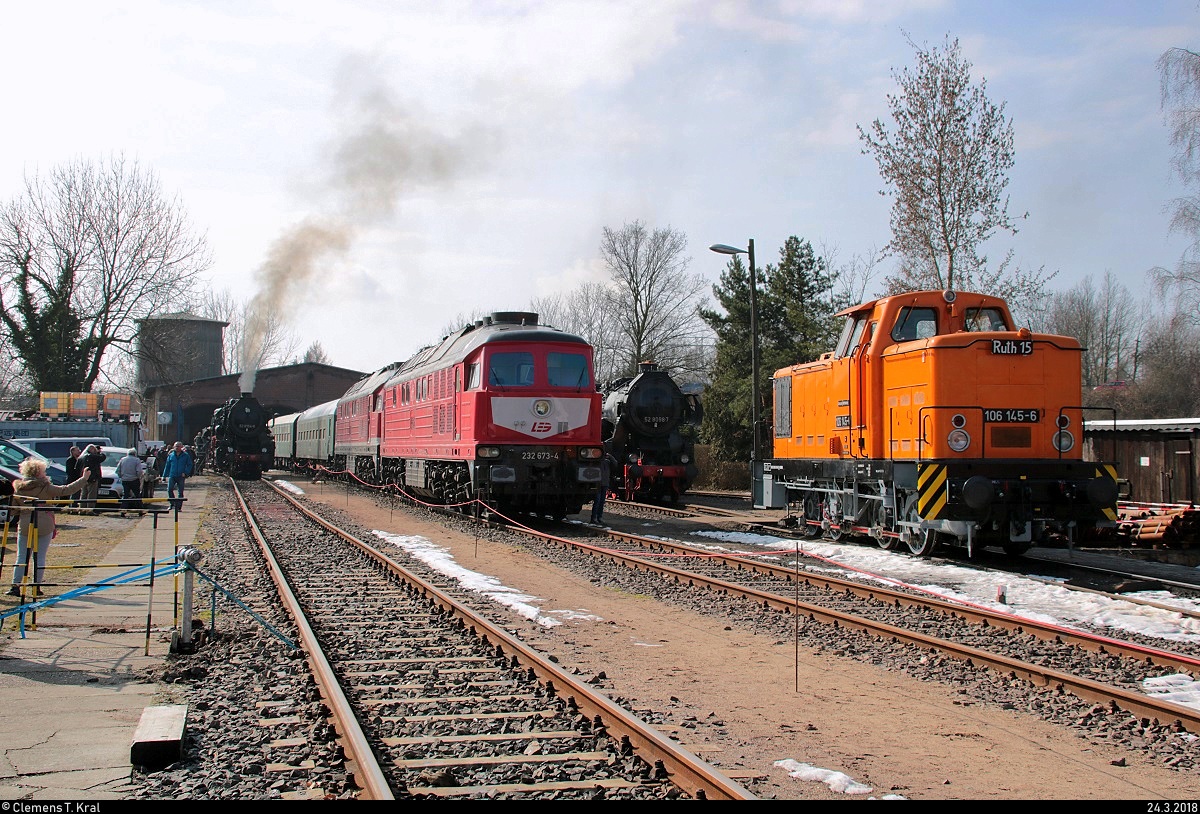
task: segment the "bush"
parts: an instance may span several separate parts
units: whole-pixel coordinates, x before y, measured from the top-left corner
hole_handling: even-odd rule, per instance
[[[750,491],[750,474],[748,462],[723,462],[713,458],[710,445],[697,445],[694,450],[698,475],[691,488],[701,490],[746,492]]]

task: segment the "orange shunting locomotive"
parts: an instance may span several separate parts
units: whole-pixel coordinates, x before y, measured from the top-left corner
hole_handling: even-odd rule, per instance
[[[990,544],[1018,554],[1056,534],[1069,543],[1082,529],[1115,524],[1118,490],[1113,466],[1082,460],[1081,346],[1077,339],[1016,328],[1006,303],[997,297],[965,292],[921,291],[881,298],[840,312],[846,321],[835,350],[815,361],[781,369],[774,374],[774,445],[772,458],[763,463],[774,493],[800,508],[796,518],[811,536],[870,535],[885,549],[906,545],[913,554],[928,555],[941,543],[966,546],[969,553]]]

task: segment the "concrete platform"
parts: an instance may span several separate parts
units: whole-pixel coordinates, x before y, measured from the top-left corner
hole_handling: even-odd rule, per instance
[[[176,625],[176,578],[156,578],[152,592],[147,579],[101,590],[40,608],[35,624],[28,614],[23,634],[14,616],[5,620],[0,635],[0,800],[105,800],[127,798],[131,773],[130,749],[143,710],[160,702],[160,685],[145,682],[145,671],[162,665],[170,649],[171,633]],[[207,496],[206,477],[190,480],[176,528],[175,514],[151,515],[139,518],[102,562],[109,563],[147,563],[172,556],[176,547],[195,543]],[[132,570],[127,567],[92,568],[80,582],[100,583]],[[89,518],[83,514],[76,521],[86,529]],[[6,567],[3,582],[7,586],[11,572]]]

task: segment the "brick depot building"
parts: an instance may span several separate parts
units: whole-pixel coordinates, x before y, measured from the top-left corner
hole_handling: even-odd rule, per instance
[[[197,433],[210,423],[215,409],[241,394],[239,373],[152,386],[144,390],[144,441],[164,441],[168,446],[177,440],[189,445]],[[293,365],[262,369],[257,372],[252,393],[271,415],[284,415],[301,411],[339,398],[366,374],[362,372],[318,363],[302,363]]]

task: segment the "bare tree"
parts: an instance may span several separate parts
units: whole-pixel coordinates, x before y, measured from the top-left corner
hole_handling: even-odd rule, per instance
[[[892,71],[901,93],[887,96],[895,128],[893,133],[877,118],[868,130],[857,127],[864,154],[873,155],[889,188],[881,193],[892,197],[891,223],[892,239],[885,249],[901,259],[901,270],[888,282],[891,290],[936,288],[985,289],[990,281],[979,279],[988,262],[978,251],[998,229],[1016,233],[1005,193],[1014,159],[1012,122],[1004,116],[1004,104],[994,105],[986,95],[986,80],[972,86],[969,62],[962,57],[958,41],[948,39],[942,49],[916,47],[917,68]]]
[[[1180,316],[1200,326],[1200,54],[1184,48],[1170,48],[1157,61],[1161,77],[1161,97],[1172,144],[1175,150],[1172,165],[1187,193],[1171,202],[1171,231],[1189,236],[1191,242],[1174,269],[1155,268],[1151,273],[1161,292],[1174,294],[1180,306]]]
[[[1088,277],[1067,291],[1058,293],[1051,298],[1046,320],[1046,328],[1053,333],[1077,338],[1086,348],[1082,361],[1083,384],[1086,389],[1118,381],[1134,381],[1137,377],[1141,336],[1148,318],[1147,307],[1118,281],[1113,272],[1107,271],[1099,287]]]
[[[609,319],[614,320],[625,343],[625,358],[616,375],[634,375],[639,361],[654,360],[663,369],[685,377],[702,375],[705,369],[695,367],[705,359],[704,349],[711,346],[711,332],[698,314],[708,285],[703,277],[686,272],[691,259],[685,256],[687,241],[683,233],[667,228],[650,231],[638,220],[618,230],[603,228],[601,256],[610,274],[609,299],[607,304]]]
[[[1117,398],[1114,404],[1119,409],[1118,418],[1176,418],[1200,415],[1200,330],[1191,315],[1175,310],[1157,318],[1148,325],[1142,344],[1145,362],[1140,368],[1137,381],[1130,387],[1108,391]]]
[[[831,277],[835,280],[835,289],[832,293],[833,301],[844,302],[853,305],[863,303],[869,299],[867,293],[885,256],[884,250],[872,245],[865,253],[852,255],[846,262],[839,261],[840,247],[822,240],[819,245],[819,255],[824,258]]]
[[[37,391],[18,356],[13,349],[6,332],[0,332],[0,405],[4,409],[12,409],[16,410],[32,408],[37,404]]]
[[[612,301],[612,293],[606,285],[592,282],[584,284],[568,293],[536,298],[531,301],[530,308],[540,314],[542,323],[551,325],[586,339],[593,346],[595,374],[598,384],[604,384],[625,374],[628,356],[617,321],[609,318],[608,311]]]
[[[476,308],[466,313],[460,312],[454,316],[445,324],[440,333],[438,338],[444,338],[461,330],[466,326],[476,322],[486,317],[490,313],[488,310]],[[427,344],[433,344],[434,337],[429,337],[430,342]]]
[[[196,308],[197,316],[227,322],[222,349],[222,372],[227,375],[244,372],[242,368],[247,334],[247,324],[251,307],[249,303],[238,301],[228,289],[218,291],[209,289],[203,294]],[[261,343],[261,367],[285,363],[286,359],[295,358],[300,344],[299,338],[283,319],[272,309],[265,312]]]
[[[166,197],[155,174],[119,154],[99,163],[80,159],[54,168],[44,175],[26,174],[24,193],[9,203],[0,215],[0,305],[5,331],[38,389],[90,391],[99,378],[109,351],[134,352],[139,321],[178,303],[189,302],[200,275],[210,264],[206,240],[192,230],[179,199]]]

